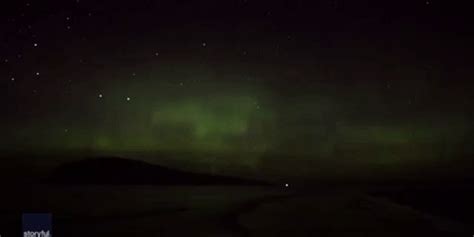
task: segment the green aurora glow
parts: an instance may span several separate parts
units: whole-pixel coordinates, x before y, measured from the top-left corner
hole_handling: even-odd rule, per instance
[[[192,162],[202,162],[213,166],[244,165],[255,169],[266,162],[265,157],[272,154],[283,156],[306,157],[319,162],[343,162],[347,164],[385,164],[398,165],[426,160],[436,160],[459,156],[471,152],[469,140],[472,135],[469,118],[462,107],[456,107],[450,102],[436,105],[429,101],[433,94],[421,96],[409,104],[405,98],[410,92],[399,90],[398,94],[384,95],[379,87],[367,88],[353,88],[349,86],[332,87],[318,82],[306,88],[280,88],[263,83],[256,84],[243,81],[215,82],[216,79],[206,80],[211,74],[204,70],[197,70],[198,83],[187,74],[172,75],[155,72],[134,81],[122,80],[119,76],[114,84],[93,85],[101,90],[90,90],[91,84],[85,83],[76,90],[88,92],[69,107],[58,103],[50,108],[53,112],[26,122],[9,126],[10,140],[3,144],[21,149],[49,151],[84,150],[99,154],[124,154],[128,152],[152,152],[171,151],[210,154],[225,154],[217,162],[216,158],[195,155]],[[181,80],[161,80],[155,83],[154,77],[185,78]]]

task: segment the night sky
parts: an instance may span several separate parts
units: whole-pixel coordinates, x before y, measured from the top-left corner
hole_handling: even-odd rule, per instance
[[[66,0],[62,1],[11,1],[0,6],[0,132],[0,150],[13,152],[72,154],[79,151],[119,155],[131,152],[177,152],[223,154],[219,164],[243,165],[254,169],[273,162],[271,157],[286,157],[274,162],[281,170],[290,164],[295,173],[308,164],[316,165],[330,162],[397,166],[417,162],[425,164],[439,160],[456,162],[474,154],[474,103],[472,18],[470,9],[453,1],[290,1],[151,1],[121,1]],[[311,163],[291,162],[296,157],[303,157]],[[218,161],[206,157],[201,162],[212,165]]]

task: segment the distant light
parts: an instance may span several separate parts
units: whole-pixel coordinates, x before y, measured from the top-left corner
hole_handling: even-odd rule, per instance
[[[129,101],[132,99],[129,97],[127,97],[126,100]]]
[[[36,43],[34,43],[33,46],[36,47],[39,45]]]
[[[35,75],[38,76],[41,74],[38,72],[36,72]]]
[[[15,78],[13,77],[12,76],[11,81],[15,81]]]
[[[206,41],[205,43],[204,41],[202,44],[203,47],[206,47],[207,45]]]
[[[285,183],[285,187],[289,187],[289,184],[287,183]]]
[[[99,94],[98,97],[101,98],[104,96],[101,94]]]

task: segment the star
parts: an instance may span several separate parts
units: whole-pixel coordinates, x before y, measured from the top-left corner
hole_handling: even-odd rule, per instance
[[[289,184],[287,183],[285,183],[285,187],[289,187]]]
[[[36,43],[34,43],[33,46],[36,47],[39,45]]]
[[[126,97],[126,100],[129,101],[132,99],[130,97]]]
[[[202,43],[202,47],[206,47],[208,45],[206,44],[208,43],[204,42]]]
[[[99,94],[98,97],[101,98],[104,96],[101,94]]]
[[[159,53],[157,52],[156,51],[155,56],[159,56]]]
[[[35,75],[38,76],[41,74],[38,72],[36,72]]]
[[[12,76],[11,81],[15,81],[15,78],[13,77]]]

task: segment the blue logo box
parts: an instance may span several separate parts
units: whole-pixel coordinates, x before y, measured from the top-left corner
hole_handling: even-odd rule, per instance
[[[22,215],[22,223],[23,237],[52,237],[52,213],[26,213]]]

